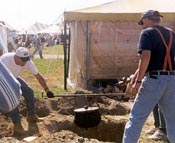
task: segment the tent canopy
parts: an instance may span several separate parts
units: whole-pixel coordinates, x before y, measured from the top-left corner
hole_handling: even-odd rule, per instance
[[[40,31],[49,27],[49,25],[40,23],[38,22],[35,23],[25,30],[27,34],[36,34]]]
[[[61,32],[60,28],[58,28],[60,27],[56,25],[53,25],[49,26],[49,27],[38,32],[39,33],[43,33],[56,34],[60,34]]]
[[[162,14],[164,15],[165,19],[166,20],[175,18],[175,15],[170,15],[170,13],[174,13],[175,12],[175,8],[173,4],[171,3],[175,3],[175,0],[168,0],[164,1],[156,0],[116,0],[114,1],[96,6],[88,8],[81,9],[72,11],[68,11],[64,13],[64,17],[65,21],[78,20],[102,20],[107,21],[112,20],[110,21],[126,20],[127,19],[129,21],[133,20],[134,21],[139,19],[140,17],[140,13],[141,13],[150,9],[158,10]],[[126,13],[128,15],[127,18],[126,19]]]

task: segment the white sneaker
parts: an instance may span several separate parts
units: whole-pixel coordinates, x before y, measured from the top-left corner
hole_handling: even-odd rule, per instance
[[[154,133],[154,134],[148,137],[148,138],[153,140],[156,141],[163,141],[168,140],[167,135],[166,137],[165,133],[162,132],[164,131],[158,130]]]
[[[153,128],[152,128],[146,131],[145,134],[150,135],[154,134],[154,133],[159,129],[155,127]]]

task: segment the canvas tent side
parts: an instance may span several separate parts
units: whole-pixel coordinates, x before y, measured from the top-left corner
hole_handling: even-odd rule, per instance
[[[89,8],[73,11],[65,12],[64,15],[65,27],[67,23],[70,28],[70,62],[66,66],[66,74],[69,80],[73,83],[75,87],[89,88],[90,82],[96,79],[115,79],[132,74],[136,69],[138,63],[137,52],[137,45],[140,31],[142,27],[137,24],[139,19],[142,12],[147,10],[151,8],[159,10],[164,17],[164,21],[163,24],[169,27],[173,27],[175,18],[174,11],[175,13],[175,8],[172,6],[165,7],[167,2],[155,0],[149,1],[145,0],[141,1],[137,0],[117,0],[112,2]]]
[[[4,24],[0,23],[0,44],[2,45],[3,49],[3,53],[4,53],[8,52],[7,41],[7,28]]]

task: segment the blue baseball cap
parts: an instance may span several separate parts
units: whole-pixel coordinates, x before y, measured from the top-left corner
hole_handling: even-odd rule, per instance
[[[160,13],[158,11],[154,10],[149,10],[143,13],[141,18],[138,23],[139,25],[143,25],[143,19],[146,18],[159,18],[164,16],[160,15]]]

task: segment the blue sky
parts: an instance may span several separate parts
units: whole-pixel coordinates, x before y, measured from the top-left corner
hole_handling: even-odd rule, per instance
[[[20,29],[28,27],[36,22],[40,22],[48,24],[50,24],[53,22],[65,11],[71,10],[93,6],[111,1],[113,0],[0,0],[1,5],[0,12],[0,20],[3,20],[16,29]]]

